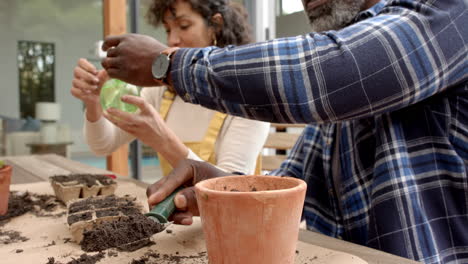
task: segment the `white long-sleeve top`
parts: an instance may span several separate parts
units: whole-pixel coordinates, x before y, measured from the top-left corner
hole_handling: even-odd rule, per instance
[[[266,140],[269,130],[270,124],[265,122],[251,120],[227,115],[217,139],[215,146],[216,166],[228,172],[242,172],[246,174],[250,174],[254,173],[256,160]],[[186,103],[177,95],[167,116],[166,121],[167,126],[184,142],[201,141],[204,137],[208,126],[215,112],[215,111],[196,105]],[[95,122],[90,122],[84,117],[84,134],[86,141],[90,148],[96,155],[103,156],[108,155],[113,152],[121,146],[130,142],[136,138],[134,136],[122,130],[103,117]],[[160,105],[164,91],[164,87],[153,87],[142,89],[141,96],[159,112]],[[187,158],[197,160],[202,160],[195,154],[190,149]]]

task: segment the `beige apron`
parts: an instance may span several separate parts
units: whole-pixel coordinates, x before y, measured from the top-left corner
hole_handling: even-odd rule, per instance
[[[212,164],[216,164],[215,145],[219,132],[220,132],[224,122],[227,115],[223,113],[216,112],[209,124],[208,128],[202,141],[188,142],[183,142],[183,144],[193,151],[197,155],[203,160],[208,162]],[[166,120],[169,111],[174,100],[176,95],[170,91],[166,89],[164,93],[159,111],[161,116],[163,120]],[[168,175],[173,169],[169,162],[160,155],[158,155],[160,161],[160,165],[164,176]],[[257,165],[255,170],[255,174],[259,175],[261,167],[259,166],[260,164],[261,155],[260,154],[257,160]]]

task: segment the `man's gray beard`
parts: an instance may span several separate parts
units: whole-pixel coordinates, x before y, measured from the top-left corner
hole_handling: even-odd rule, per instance
[[[306,12],[311,26],[313,31],[318,32],[330,30],[337,30],[342,28],[349,24],[357,15],[361,10],[366,0],[330,0],[330,1],[319,7],[311,12]]]

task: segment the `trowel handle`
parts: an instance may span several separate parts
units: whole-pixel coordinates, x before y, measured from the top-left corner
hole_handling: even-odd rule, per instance
[[[175,208],[174,198],[177,193],[178,192],[184,188],[180,187],[179,187],[162,201],[152,208],[151,211],[146,214],[146,216],[153,217],[157,219],[162,224],[167,223],[170,216],[173,212],[174,212]]]

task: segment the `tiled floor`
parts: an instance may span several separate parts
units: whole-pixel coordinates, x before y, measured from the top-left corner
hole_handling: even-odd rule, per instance
[[[142,170],[141,181],[148,183],[153,183],[162,177],[162,175],[159,164],[159,160],[155,157],[144,157],[142,160]],[[81,156],[72,157],[71,159],[97,168],[106,169],[106,161],[105,157],[97,157],[90,155],[79,155]],[[129,162],[129,168],[131,168],[130,160]]]

